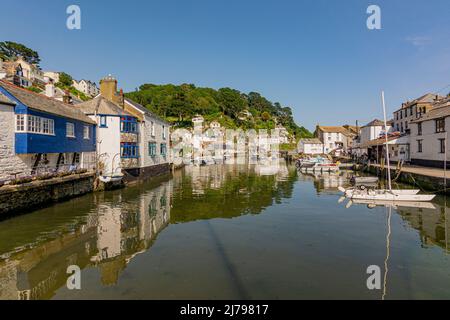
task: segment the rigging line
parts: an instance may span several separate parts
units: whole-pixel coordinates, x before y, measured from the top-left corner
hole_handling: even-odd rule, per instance
[[[385,271],[384,276],[384,282],[382,300],[386,300],[385,299],[387,292],[387,284],[388,266],[388,262],[390,255],[390,245],[391,227],[391,223],[392,207],[388,206],[387,227],[388,233],[387,231],[386,242],[386,258],[384,262]]]
[[[446,85],[446,86],[442,88],[438,91],[432,92],[435,93],[439,93],[448,88],[450,88],[450,84]]]

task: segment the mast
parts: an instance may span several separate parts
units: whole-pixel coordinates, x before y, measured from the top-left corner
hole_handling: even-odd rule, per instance
[[[384,91],[382,91],[382,102],[384,118],[385,131],[386,149],[386,153],[387,169],[388,183],[389,191],[393,192],[392,191],[391,179],[390,164],[389,150],[388,139],[388,131],[387,126],[386,111],[385,100]]]

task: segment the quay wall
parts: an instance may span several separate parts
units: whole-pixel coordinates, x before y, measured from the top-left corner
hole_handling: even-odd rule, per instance
[[[0,220],[19,213],[31,210],[56,202],[61,201],[83,195],[93,191],[94,173],[85,173],[47,180],[35,181],[21,185],[13,185],[15,186],[6,185],[0,188]]]

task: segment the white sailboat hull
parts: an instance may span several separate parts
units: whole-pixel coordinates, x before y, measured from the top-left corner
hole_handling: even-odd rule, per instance
[[[404,189],[402,190],[392,190],[391,193],[397,195],[415,195],[419,193],[420,191],[421,190],[411,189]],[[352,197],[352,194],[355,193],[360,192],[354,189],[349,189],[345,191],[345,195],[348,197]],[[384,192],[389,192],[388,190],[382,189],[377,189],[377,191]]]
[[[394,201],[413,201],[411,202],[419,201],[417,202],[426,201],[430,201],[434,199],[435,195],[429,195],[407,194],[395,194],[388,192],[380,192],[356,193],[356,192],[351,195],[351,199],[360,200],[371,200]]]

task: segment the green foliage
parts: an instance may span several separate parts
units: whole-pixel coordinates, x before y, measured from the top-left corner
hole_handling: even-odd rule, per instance
[[[64,72],[61,72],[59,78],[59,83],[60,85],[68,87],[72,86],[72,84],[73,78],[68,74]]]
[[[305,137],[312,137],[311,133],[303,127],[299,127],[294,121],[291,108],[283,106],[279,103],[272,103],[258,93],[254,92],[246,94],[231,88],[222,88],[218,90],[210,88],[201,88],[191,84],[183,84],[178,86],[171,84],[162,85],[144,84],[133,92],[125,93],[126,97],[140,104],[179,127],[192,127],[191,118],[197,114],[202,115],[207,123],[216,120],[225,128],[260,129],[274,129],[277,124],[281,124],[298,139]],[[247,111],[253,116],[242,117]]]
[[[64,85],[61,81],[57,83],[56,86],[64,90],[68,90],[71,94],[77,97],[81,100],[83,101],[87,101],[91,99],[91,98],[87,96],[87,95],[73,87],[74,86],[70,86]]]
[[[37,93],[41,93],[42,91],[42,90],[36,87],[32,86],[29,87],[25,89],[27,89],[33,92]]]
[[[18,56],[22,56],[28,63],[39,65],[40,61],[39,54],[35,51],[25,46],[25,45],[14,42],[9,41],[0,42],[0,56],[5,59],[14,59],[18,57]]]

